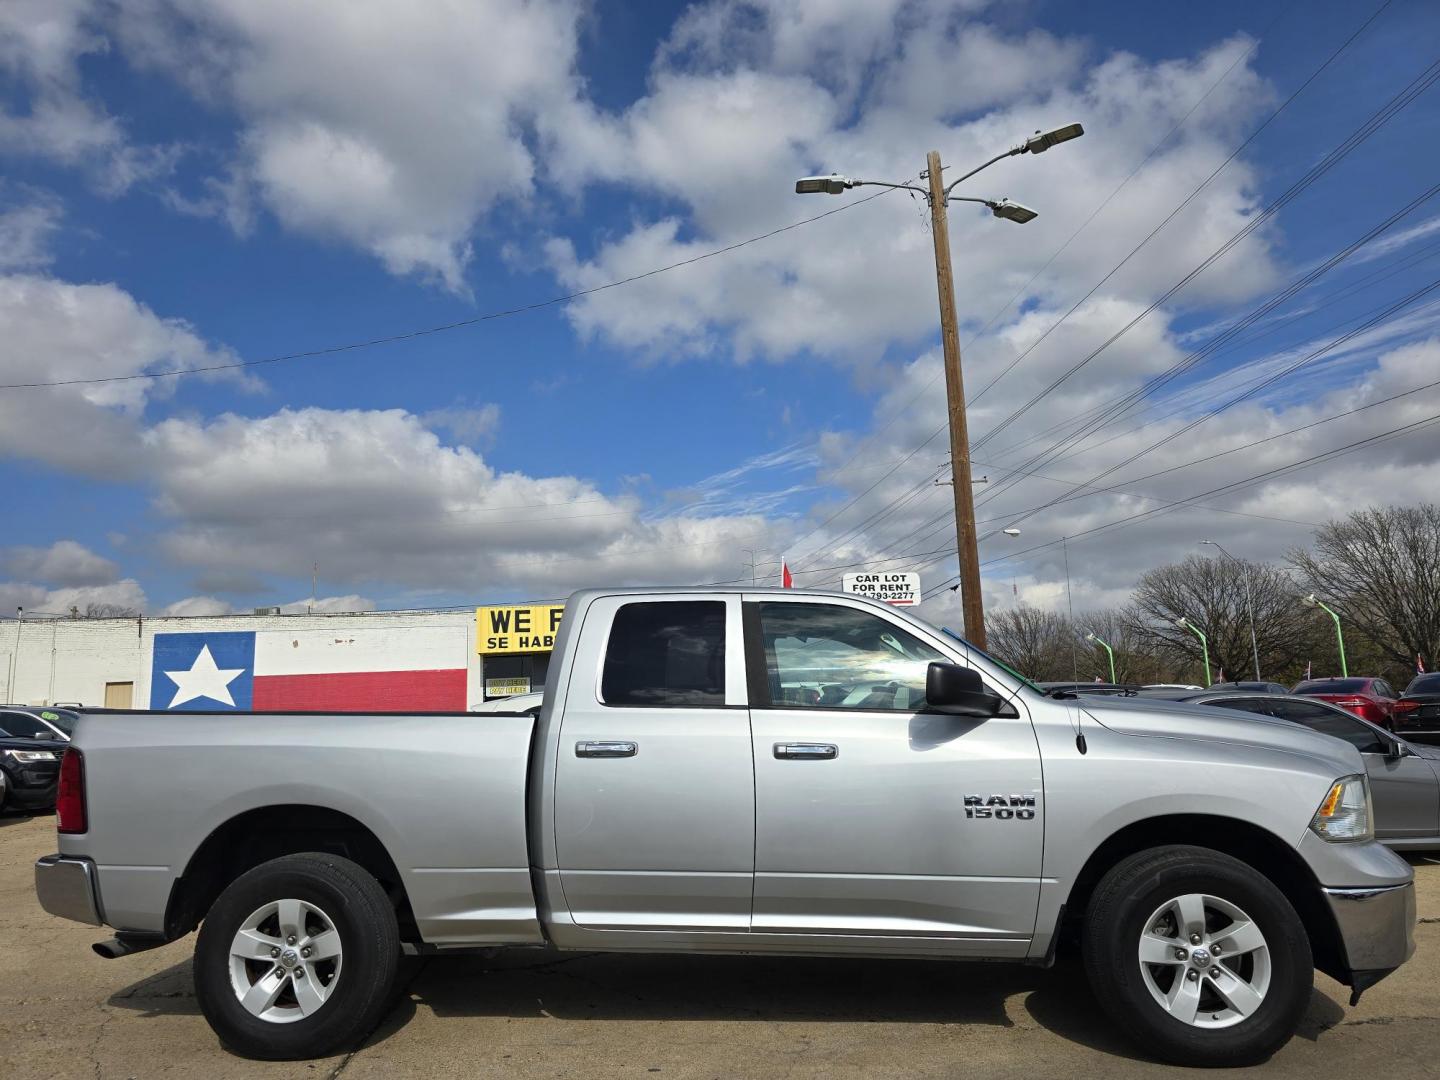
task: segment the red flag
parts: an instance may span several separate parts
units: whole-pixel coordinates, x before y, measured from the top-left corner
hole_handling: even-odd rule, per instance
[[[1426,669],[1425,669],[1421,655],[1417,652],[1416,657],[1416,674],[1424,674]]]
[[[789,589],[794,587],[792,574],[788,567],[788,563],[782,560],[781,587]]]

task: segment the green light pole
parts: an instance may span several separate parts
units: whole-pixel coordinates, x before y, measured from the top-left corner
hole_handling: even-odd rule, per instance
[[[1212,683],[1210,663],[1208,653],[1208,641],[1205,634],[1185,617],[1181,616],[1176,622],[1176,626],[1191,632],[1201,641],[1204,663],[1206,685],[1207,687]]]
[[[1302,602],[1310,606],[1317,607],[1328,613],[1334,622],[1337,639],[1342,677],[1348,677],[1348,669],[1340,617],[1334,610],[1318,599],[1314,593],[1302,598]]]
[[[1111,683],[1117,683],[1115,663],[1113,650],[1110,645],[1092,631],[1085,634],[1085,641],[1100,645],[1107,652],[1111,677]]]

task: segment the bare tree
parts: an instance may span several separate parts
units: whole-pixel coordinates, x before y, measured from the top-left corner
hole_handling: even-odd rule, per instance
[[[1290,553],[1291,562],[1312,591],[1338,610],[1342,619],[1369,639],[1385,658],[1402,668],[1412,670],[1417,653],[1432,667],[1440,661],[1440,505],[1426,503],[1416,507],[1367,509],[1322,526],[1315,534],[1313,552],[1298,548]]]
[[[1136,590],[1133,614],[1135,630],[1150,642],[1157,653],[1180,667],[1183,679],[1198,679],[1204,676],[1202,644],[1192,632],[1176,624],[1183,617],[1207,636],[1212,678],[1217,679],[1222,670],[1227,678],[1254,678],[1245,574],[1249,573],[1262,678],[1294,675],[1312,648],[1313,626],[1298,598],[1296,587],[1281,569],[1262,563],[1243,563],[1228,559],[1207,559],[1194,554],[1182,562],[1159,567],[1142,574]]]
[[[1071,679],[1071,633],[1068,621],[1063,615],[1022,604],[1018,607],[991,613],[987,618],[988,648],[1001,660],[1026,676],[1037,681],[1058,681]]]
[[[109,618],[135,618],[140,616],[140,610],[131,607],[109,603],[97,603],[93,602],[86,605],[83,617],[104,619]]]

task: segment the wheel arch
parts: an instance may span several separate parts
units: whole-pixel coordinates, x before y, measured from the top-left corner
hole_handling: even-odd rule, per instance
[[[1240,860],[1275,885],[1295,909],[1307,932],[1317,968],[1340,981],[1348,982],[1344,951],[1339,929],[1310,867],[1291,846],[1270,831],[1248,821],[1216,815],[1174,814],[1149,818],[1126,825],[1102,842],[1090,855],[1072,884],[1063,909],[1065,922],[1075,925],[1083,918],[1097,884],[1110,869],[1125,858],[1148,849],[1179,845],[1207,848]]]
[[[198,847],[170,891],[165,920],[165,937],[171,940],[193,931],[225,887],[252,868],[272,859],[305,852],[323,852],[349,858],[373,875],[394,905],[402,941],[417,943],[420,939],[409,897],[396,863],[374,831],[353,816],[329,807],[306,804],[281,804],[249,809],[232,817],[215,828]]]

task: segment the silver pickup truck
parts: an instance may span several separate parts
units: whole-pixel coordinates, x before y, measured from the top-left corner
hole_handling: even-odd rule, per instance
[[[1375,841],[1365,769],[1354,746],[1278,720],[1147,700],[1050,697],[981,651],[903,611],[854,598],[801,591],[648,589],[579,592],[568,602],[540,715],[85,715],[63,760],[57,815],[60,853],[38,861],[35,887],[47,911],[117,931],[95,949],[109,958],[171,941],[199,927],[194,970],[199,1005],[224,1044],[259,1059],[319,1056],[365,1037],[388,1005],[401,953],[544,946],[565,950],[688,951],[1053,962],[1061,941],[1077,940],[1096,996],[1118,1024],[1155,1055],[1191,1066],[1260,1061],[1289,1039],[1309,1001],[1316,967],[1352,987],[1352,1000],[1412,955],[1415,904],[1410,866]]]

